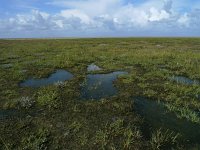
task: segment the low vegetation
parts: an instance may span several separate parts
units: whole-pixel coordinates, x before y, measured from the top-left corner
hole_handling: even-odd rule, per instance
[[[142,96],[150,99],[162,101],[168,110],[180,119],[184,119],[193,124],[199,124],[200,98],[200,86],[183,84],[170,80],[171,76],[184,76],[191,79],[200,80],[200,38],[121,38],[117,39],[109,38],[107,39],[41,39],[19,40],[0,40],[0,122],[0,149],[114,149],[180,149],[199,148],[200,143],[191,140],[189,144],[183,140],[182,133],[178,133],[172,129],[162,128],[163,127],[152,128],[144,118],[135,111],[132,97],[137,96]],[[127,71],[128,74],[122,75],[113,83],[118,90],[118,94],[112,97],[103,98],[97,101],[93,100],[82,100],[80,96],[81,87],[88,73],[87,66],[93,63],[103,69],[97,73],[107,73],[115,71]],[[36,88],[26,87],[20,87],[19,84],[23,81],[30,78],[34,78],[38,79],[47,77],[57,69],[63,69],[72,73],[74,77],[68,81],[56,83],[48,86]],[[8,119],[6,112],[10,110],[14,110],[20,114]]]

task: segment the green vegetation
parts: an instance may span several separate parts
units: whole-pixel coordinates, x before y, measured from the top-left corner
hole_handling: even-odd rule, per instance
[[[175,105],[171,104],[167,104],[165,105],[169,111],[174,112],[177,116],[179,118],[186,118],[186,119],[195,123],[196,123],[200,124],[200,118],[198,114],[199,113],[197,113],[194,111],[188,108],[183,107],[179,107]]]
[[[0,40],[0,110],[14,110],[21,114],[11,119],[3,119],[6,113],[0,114],[0,149],[109,149],[180,149],[197,148],[200,143],[188,143],[181,139],[182,134],[172,130],[156,128],[146,127],[145,118],[139,115],[135,112],[132,97],[137,96],[143,96],[152,99],[162,101],[168,110],[174,114],[180,119],[184,119],[194,124],[199,124],[200,98],[200,85],[188,85],[175,82],[170,80],[170,77],[178,75],[187,77],[193,79],[200,80],[200,38],[117,38],[115,39],[109,38],[107,39],[40,39],[18,40]],[[108,73],[114,71],[127,71],[128,75],[122,75],[113,83],[119,91],[117,95],[96,101],[87,100],[83,101],[80,96],[81,86],[83,84],[87,74],[87,66],[92,63],[97,65],[103,69],[92,73]],[[68,81],[60,82],[47,86],[38,88],[24,87],[19,87],[19,83],[30,78],[43,78],[47,77],[57,69],[64,69],[72,73],[74,77]]]
[[[53,107],[51,108],[57,108],[59,104],[58,98],[59,100],[58,94],[56,90],[57,89],[49,88],[42,88],[42,89],[38,91],[37,96],[37,101],[38,105],[43,106],[48,106],[49,108]]]
[[[154,132],[152,134],[151,138],[150,143],[152,147],[152,149],[156,150],[157,149],[166,149],[170,147],[172,148],[175,147],[173,146],[178,147],[176,146],[178,141],[179,135],[180,134],[176,134],[173,132],[168,131],[170,130],[162,131],[162,129],[159,129]]]

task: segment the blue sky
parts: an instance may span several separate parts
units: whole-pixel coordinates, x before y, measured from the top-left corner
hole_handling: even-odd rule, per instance
[[[200,36],[200,0],[0,0],[0,38],[27,38],[64,37],[101,37],[130,36]]]

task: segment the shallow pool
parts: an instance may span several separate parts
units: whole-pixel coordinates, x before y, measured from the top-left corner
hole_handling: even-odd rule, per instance
[[[176,132],[180,133],[188,144],[199,144],[200,146],[200,125],[196,123],[193,123],[185,119],[181,119],[177,118],[175,114],[167,111],[167,109],[164,105],[164,103],[156,101],[157,100],[151,100],[144,97],[134,97],[135,108],[136,112],[142,116],[147,124],[148,124],[148,127],[147,128],[155,129],[164,128],[169,129]]]
[[[106,74],[91,74],[87,75],[86,80],[82,85],[81,90],[81,98],[84,99],[99,99],[108,97],[113,96],[117,94],[117,89],[113,84],[113,83],[117,78],[120,75],[127,74],[127,72],[119,71],[115,72],[114,72]]]
[[[69,72],[65,70],[57,70],[57,71],[50,75],[49,77],[40,79],[29,79],[21,83],[20,82],[20,87],[31,87],[35,88],[38,87],[45,86],[53,84],[57,82],[61,82],[72,79],[73,77],[73,75]]]

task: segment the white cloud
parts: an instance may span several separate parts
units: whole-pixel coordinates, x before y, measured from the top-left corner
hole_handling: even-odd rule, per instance
[[[68,36],[72,35],[77,32],[81,34],[83,32],[87,34],[92,33],[95,35],[95,33],[113,32],[122,33],[149,32],[153,33],[154,31],[162,33],[165,31],[169,31],[173,33],[174,30],[182,32],[186,28],[190,28],[200,30],[196,28],[200,26],[200,9],[193,9],[193,11],[187,12],[180,12],[177,8],[178,4],[175,0],[175,8],[173,5],[172,0],[165,0],[161,1],[155,0],[151,0],[141,4],[126,3],[122,0],[83,0],[73,1],[57,0],[50,3],[49,4],[63,7],[60,12],[52,14],[45,12],[34,10],[27,14],[17,14],[17,15],[7,19],[0,19],[0,34],[3,35],[22,31],[30,34],[37,31],[38,33],[47,32],[51,35],[52,34],[61,32]]]
[[[90,22],[92,22],[89,16],[88,16],[84,13],[79,10],[75,9],[71,9],[69,10],[62,10],[59,15],[65,18],[66,19],[75,18],[80,19],[81,23],[86,24],[90,24]]]
[[[159,21],[164,19],[168,19],[170,16],[171,15],[164,10],[160,10],[160,11],[154,8],[151,8],[150,10],[150,14],[149,21]]]
[[[71,0],[56,0],[47,4],[55,5],[63,7],[67,7],[68,8],[81,10],[81,11],[86,13],[93,17],[104,14],[105,13],[111,13],[122,6],[123,0],[75,0],[77,1]]]
[[[185,15],[180,16],[180,18],[176,21],[181,25],[187,27],[189,27],[190,23],[190,19],[187,13],[183,14]]]
[[[12,27],[13,31],[16,27],[17,30],[22,30],[31,29],[29,30],[39,29],[43,30],[44,29],[48,29],[55,26],[53,25],[55,24],[50,24],[53,22],[50,22],[50,15],[44,12],[40,12],[36,10],[32,10],[30,14],[27,15],[23,14],[18,14],[14,17],[16,18],[11,18],[5,21],[5,25],[9,24],[13,25]]]

